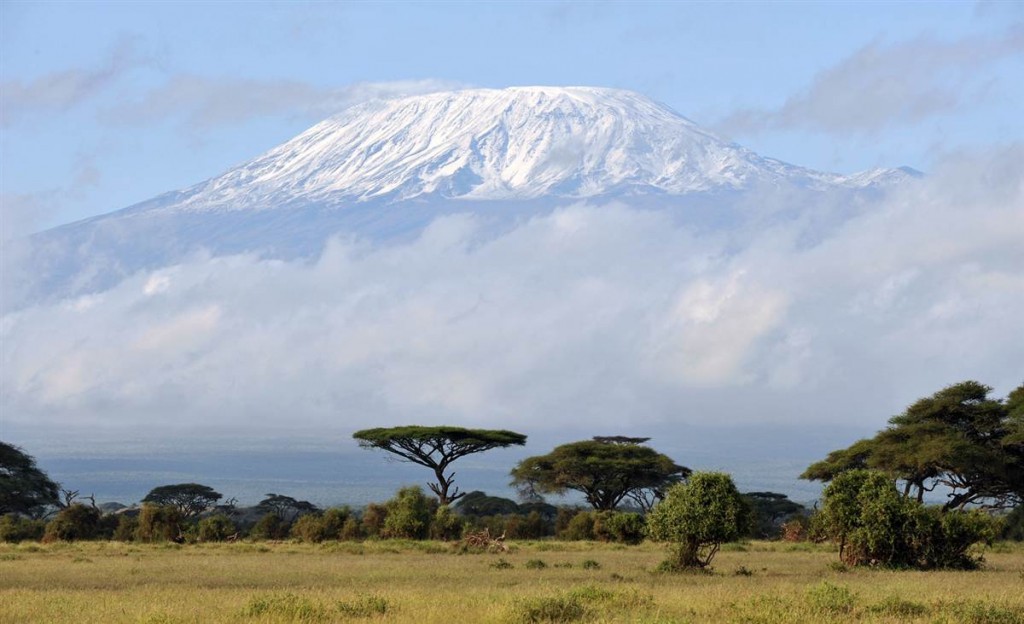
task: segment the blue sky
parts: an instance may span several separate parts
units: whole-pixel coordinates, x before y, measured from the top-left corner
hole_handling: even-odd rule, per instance
[[[5,232],[16,234],[108,212],[217,174],[291,137],[332,111],[366,97],[465,85],[491,87],[532,84],[611,86],[639,91],[762,154],[817,169],[851,172],[877,166],[907,165],[928,171],[943,154],[1024,137],[1024,32],[1022,3],[425,3],[3,3],[0,7],[0,109],[2,116],[0,187]]]

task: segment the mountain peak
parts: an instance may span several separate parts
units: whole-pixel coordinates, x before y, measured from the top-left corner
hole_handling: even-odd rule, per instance
[[[815,172],[761,157],[741,147],[725,141],[668,108],[634,92],[609,88],[532,86],[440,92],[360,104],[330,118],[254,160],[186,191],[187,199],[177,208],[190,210],[271,208],[296,202],[339,205],[375,200],[394,202],[431,198],[479,200],[531,199],[541,197],[581,198],[616,195],[679,194],[744,188],[755,184],[793,182],[801,185],[842,184],[845,178]]]

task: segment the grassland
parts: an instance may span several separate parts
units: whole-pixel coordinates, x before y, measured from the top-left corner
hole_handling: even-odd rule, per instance
[[[383,621],[424,623],[577,621],[582,622],[931,622],[1024,623],[1024,546],[1000,545],[986,553],[986,568],[972,572],[927,572],[841,569],[829,548],[801,544],[757,542],[727,546],[716,559],[713,574],[660,574],[653,571],[665,553],[658,545],[622,546],[587,543],[541,542],[515,544],[509,554],[457,554],[452,547],[439,543],[379,542],[312,545],[288,543],[267,544],[145,545],[110,543],[0,545],[0,621],[5,623],[118,622],[162,624],[192,622],[328,622]]]

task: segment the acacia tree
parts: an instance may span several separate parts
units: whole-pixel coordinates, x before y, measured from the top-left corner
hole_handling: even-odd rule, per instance
[[[273,493],[268,493],[264,499],[257,504],[257,508],[265,513],[273,514],[290,525],[293,522],[301,515],[318,512],[319,508],[315,505],[307,501],[301,501],[289,496],[281,495]]]
[[[36,465],[35,459],[16,446],[0,441],[0,515],[15,513],[30,515],[37,515],[48,507],[59,505],[59,485],[53,481],[41,470]]]
[[[613,510],[628,496],[637,502],[648,501],[652,503],[663,496],[666,489],[686,478],[691,473],[690,469],[679,465],[666,456],[638,442],[648,439],[614,436],[559,445],[550,454],[525,458],[511,471],[512,483],[525,495],[540,493],[562,494],[570,490],[581,492],[589,504],[598,510]]]
[[[174,507],[186,518],[198,515],[215,504],[222,498],[221,494],[215,491],[211,487],[195,483],[184,483],[180,484],[160,486],[150,491],[141,502]]]
[[[830,453],[826,459],[810,466],[801,476],[806,479],[830,481],[845,471],[865,468],[881,471],[902,484],[902,495],[922,501],[925,493],[943,485],[949,492],[945,509],[963,509],[969,505],[997,508],[1014,507],[1024,499],[1024,439],[1019,439],[1024,431],[1024,386],[1017,388],[1003,401],[989,397],[992,388],[974,381],[966,381],[946,388],[909,406],[905,411],[889,420],[889,426],[873,438],[859,441],[850,447]]]
[[[470,429],[448,426],[402,426],[398,427],[368,429],[355,432],[353,436],[362,448],[383,450],[405,460],[432,469],[438,481],[427,484],[431,491],[437,495],[440,505],[447,505],[464,496],[453,484],[455,472],[449,472],[450,464],[461,457],[494,449],[525,444],[527,436],[516,432],[501,430]]]

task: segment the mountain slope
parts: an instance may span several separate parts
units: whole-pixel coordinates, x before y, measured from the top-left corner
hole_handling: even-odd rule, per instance
[[[625,202],[633,206],[669,210],[684,216],[708,209],[723,215],[737,198],[772,190],[820,193],[872,193],[916,175],[912,170],[878,169],[849,176],[814,171],[767,158],[719,138],[666,107],[629,91],[579,87],[523,87],[455,91],[361,104],[327,120],[249,162],[185,190],[167,193],[129,208],[37,234],[31,239],[24,272],[9,271],[4,288],[5,305],[100,290],[135,272],[170,264],[198,251],[219,254],[253,252],[272,257],[315,256],[331,233],[348,232],[380,242],[413,235],[438,215],[468,211],[506,223],[576,200]]]

